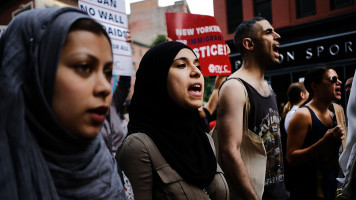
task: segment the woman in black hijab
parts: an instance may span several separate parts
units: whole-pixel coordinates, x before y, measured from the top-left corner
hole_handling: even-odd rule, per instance
[[[164,42],[149,50],[143,57],[136,75],[135,89],[131,102],[130,110],[129,135],[124,141],[116,157],[121,167],[131,182],[136,200],[146,199],[227,199],[229,194],[226,182],[218,165],[213,151],[211,138],[204,131],[202,122],[199,117],[198,109],[202,104],[202,99],[204,84],[203,76],[200,71],[199,61],[193,51],[187,46],[178,42]]]
[[[11,23],[0,39],[0,172],[0,199],[124,199],[125,195],[117,170],[116,163],[107,149],[99,132],[100,127],[108,111],[111,100],[111,87],[110,83],[112,66],[112,56],[110,40],[102,26],[77,9],[71,8],[50,8],[27,11],[17,16]]]

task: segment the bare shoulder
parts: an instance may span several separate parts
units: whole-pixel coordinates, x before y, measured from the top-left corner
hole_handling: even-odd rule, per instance
[[[309,112],[308,108],[304,107],[300,107],[302,108],[297,109],[294,115],[299,117],[306,118],[304,117],[308,117],[310,116],[310,112]]]
[[[229,151],[238,149],[240,145],[242,140],[243,124],[243,112],[244,106],[246,102],[244,85],[238,80],[234,79],[230,77],[223,85],[220,90],[219,96],[217,118],[216,127],[216,131],[218,134],[220,144],[224,144],[222,148]]]
[[[219,93],[219,102],[224,101],[228,101],[228,102],[232,101],[239,104],[245,104],[246,99],[245,98],[245,86],[239,81],[234,78],[229,78],[222,86]]]
[[[311,117],[309,110],[305,107],[300,107],[302,108],[297,109],[292,118],[290,122],[290,126],[292,124],[296,124],[297,126],[306,125],[308,126],[311,125],[312,122]]]

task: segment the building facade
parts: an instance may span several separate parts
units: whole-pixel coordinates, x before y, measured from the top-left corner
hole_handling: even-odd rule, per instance
[[[281,36],[280,59],[280,64],[267,69],[265,78],[270,82],[276,94],[278,103],[287,102],[286,92],[290,83],[302,80],[306,71],[312,67],[324,64],[334,68],[337,72],[341,81],[344,83],[346,79],[354,75],[356,64],[356,21],[356,7],[355,0],[214,0],[214,14],[223,33],[224,38],[232,51],[230,58],[233,71],[237,70],[242,64],[241,58],[233,43],[233,33],[238,24],[255,16],[262,16],[269,20],[272,25]],[[343,98],[339,103],[346,105],[346,95],[343,94]]]
[[[167,35],[166,23],[165,18],[165,12],[183,12],[190,13],[189,8],[185,0],[177,1],[172,5],[164,7],[159,7],[158,0],[146,0],[144,1],[136,2],[130,4],[131,13],[128,19],[130,32],[131,30],[133,40],[140,43],[150,46],[155,39],[159,35]]]

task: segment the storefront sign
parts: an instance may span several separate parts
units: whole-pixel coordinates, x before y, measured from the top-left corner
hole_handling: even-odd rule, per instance
[[[325,63],[333,61],[356,58],[356,31],[352,31],[354,32],[349,32],[317,38],[293,43],[285,44],[281,44],[279,51],[280,55],[280,64],[272,67],[273,69],[285,67],[290,67],[299,66],[317,63]],[[238,53],[235,56],[231,55],[231,61],[234,65],[233,69],[238,69],[241,65],[241,57]]]
[[[281,56],[281,60],[280,64],[283,66],[294,66],[307,64],[327,62],[352,58],[356,58],[356,31],[354,32],[350,32],[319,38],[300,42],[283,45],[281,45],[281,49],[279,51]]]

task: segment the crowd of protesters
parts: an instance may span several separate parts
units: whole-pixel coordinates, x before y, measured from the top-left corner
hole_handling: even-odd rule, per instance
[[[101,25],[76,8],[47,8],[26,11],[14,18],[0,39],[0,199],[195,199],[222,199],[307,200],[356,199],[356,168],[355,164],[356,146],[356,94],[355,79],[348,79],[345,86],[348,99],[345,118],[343,108],[335,102],[341,99],[343,85],[336,71],[328,66],[315,66],[306,73],[304,82],[291,84],[287,93],[289,100],[282,115],[280,115],[275,93],[264,77],[265,71],[271,66],[279,63],[280,36],[264,17],[255,17],[240,24],[235,31],[234,43],[243,60],[241,68],[228,77],[220,77],[216,79],[214,91],[207,105],[203,106],[204,79],[200,69],[200,62],[192,49],[183,43],[172,41],[164,42],[150,49],[142,58],[136,77],[127,126],[120,115],[131,84],[131,77],[121,76],[113,94],[111,82],[113,59],[110,39]],[[209,122],[217,120],[215,126],[208,129]]]

